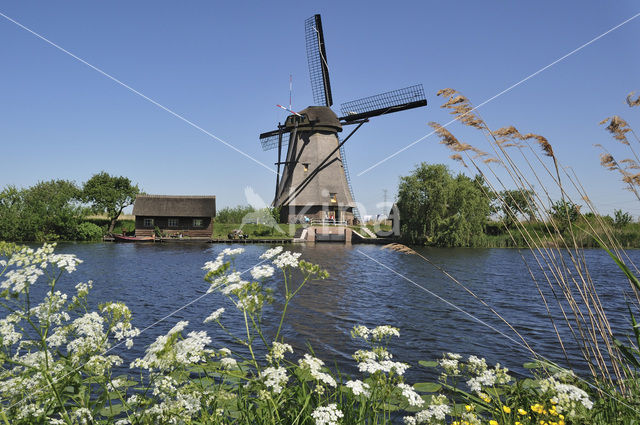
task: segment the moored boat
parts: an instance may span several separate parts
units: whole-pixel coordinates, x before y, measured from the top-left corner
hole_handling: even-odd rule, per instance
[[[143,237],[119,235],[113,235],[114,240],[117,242],[154,242],[156,237],[152,236],[147,236]]]

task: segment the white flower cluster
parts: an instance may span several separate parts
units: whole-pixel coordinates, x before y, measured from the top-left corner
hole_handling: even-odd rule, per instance
[[[277,246],[266,251],[258,258],[263,259],[270,259],[279,254],[283,251],[283,247],[281,246]]]
[[[370,392],[369,393],[370,385],[359,380],[348,380],[345,385],[350,388],[354,395],[357,396],[362,395],[369,398]]]
[[[438,365],[444,369],[445,374],[452,375],[456,375],[460,373],[459,366],[459,361],[462,356],[458,354],[454,353],[446,353],[443,358],[438,361]]]
[[[221,291],[224,295],[235,294],[237,295],[240,291],[244,289],[245,285],[249,284],[250,282],[242,280],[240,272],[234,272],[222,279],[227,285]]]
[[[293,353],[293,349],[292,349],[291,345],[284,343],[280,343],[275,341],[272,343],[272,347],[270,351],[266,356],[267,361],[270,363],[276,362],[283,359],[286,352]]]
[[[392,371],[399,375],[403,375],[405,371],[409,368],[409,365],[399,362],[391,361],[392,355],[383,348],[379,347],[372,351],[362,350],[355,351],[353,357],[358,363],[359,372],[365,372],[372,374],[379,372],[389,373]]]
[[[433,418],[442,422],[451,411],[451,407],[448,405],[448,401],[444,395],[436,395],[431,398],[431,403],[428,408],[419,412],[414,417],[408,416],[403,418],[406,425],[416,425],[424,423],[430,423]]]
[[[131,368],[138,367],[152,371],[153,369],[166,370],[178,365],[189,365],[203,361],[205,354],[211,351],[204,348],[212,341],[205,331],[191,332],[182,341],[171,336],[180,332],[188,325],[188,321],[180,321],[165,335],[159,336],[148,348],[143,359],[138,358],[131,363]]]
[[[274,268],[268,265],[259,265],[254,267],[253,267],[250,272],[253,278],[257,280],[261,280],[273,276],[274,272]]]
[[[223,357],[220,362],[223,369],[233,369],[237,368],[237,361],[234,359],[230,357]]]
[[[400,335],[398,328],[387,325],[383,325],[370,329],[365,326],[361,325],[356,325],[353,329],[351,333],[353,338],[360,337],[367,341],[370,337],[374,341],[380,341],[386,338],[393,336],[399,337]]]
[[[344,414],[337,408],[335,402],[326,406],[322,406],[318,407],[313,411],[311,415],[314,420],[316,425],[337,425],[340,419],[344,417]]]
[[[418,393],[414,391],[412,387],[404,383],[399,383],[398,388],[402,391],[402,395],[406,398],[410,406],[415,406],[420,407],[424,405],[424,401]]]
[[[204,323],[208,323],[213,321],[217,321],[224,312],[226,310],[223,308],[219,308],[210,314],[203,322]]]
[[[332,387],[336,387],[336,382],[334,378],[330,375],[321,371],[322,366],[325,365],[323,361],[308,354],[305,354],[303,359],[299,359],[298,363],[299,363],[300,368],[308,370],[313,378],[320,382]]]
[[[296,268],[299,264],[299,257],[303,254],[299,253],[293,253],[289,251],[285,251],[278,256],[274,261],[273,259],[273,264],[279,268],[283,269],[287,267]]]
[[[469,373],[476,375],[466,382],[470,389],[478,394],[482,392],[483,387],[492,387],[495,385],[504,384],[510,381],[511,379],[506,368],[501,368],[499,362],[493,369],[489,369],[484,358],[481,359],[472,355],[469,360],[466,366]]]
[[[77,357],[94,352],[98,348],[110,348],[106,344],[106,338],[104,330],[104,318],[100,316],[97,312],[90,312],[74,320],[71,326],[71,331],[75,334],[75,338],[67,345],[67,351]]]
[[[593,408],[593,403],[585,391],[573,385],[561,382],[554,377],[551,377],[540,381],[541,390],[554,394],[551,399],[556,405],[556,410],[560,413],[566,414],[569,418],[575,415],[575,409],[578,407],[576,403],[580,403],[584,408],[589,409]]]
[[[269,367],[264,369],[260,375],[264,380],[264,382],[267,387],[272,389],[274,393],[278,394],[282,391],[283,387],[288,381],[289,378],[286,371],[285,367]]]
[[[244,252],[244,248],[237,248],[233,249],[227,248],[220,252],[215,260],[206,262],[202,269],[209,273],[213,273],[219,270],[223,266],[224,262],[224,256],[233,256],[238,255]]]

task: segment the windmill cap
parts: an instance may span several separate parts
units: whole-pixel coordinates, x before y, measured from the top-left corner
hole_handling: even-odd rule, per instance
[[[285,126],[292,129],[298,121],[298,130],[323,130],[337,132],[342,131],[342,127],[339,119],[331,108],[323,106],[310,106],[298,113],[303,117],[292,115],[287,118]]]

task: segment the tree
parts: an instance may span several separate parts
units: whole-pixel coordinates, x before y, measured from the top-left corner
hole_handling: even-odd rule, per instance
[[[559,232],[563,232],[569,228],[580,216],[580,206],[573,203],[573,202],[565,200],[559,200],[552,204],[550,209],[548,212],[552,220],[555,224]]]
[[[110,223],[108,231],[112,232],[120,215],[125,208],[133,204],[136,196],[140,191],[137,185],[132,185],[129,178],[112,176],[103,171],[94,175],[84,184],[83,193],[83,197],[84,201],[90,203],[95,213],[106,213]]]
[[[484,235],[484,228],[490,212],[490,201],[487,195],[488,192],[481,177],[477,176],[472,179],[462,174],[453,177],[446,166],[441,164],[433,165],[422,163],[409,176],[401,177],[397,203],[400,215],[402,235],[412,243],[428,243],[440,246],[472,246],[478,244]]]
[[[503,221],[506,227],[511,228],[516,222],[518,216],[527,216],[531,221],[535,215],[535,209],[534,196],[535,194],[532,190],[516,189],[514,190],[505,190],[500,193],[499,203],[497,206],[497,210],[501,212],[503,217]]]
[[[74,182],[63,180],[51,180],[45,182],[41,182],[23,191],[22,195],[24,204],[21,213],[20,225],[21,239],[41,241],[60,238],[69,240],[74,239],[76,229],[84,215],[84,211],[80,204],[81,192]]]
[[[633,220],[632,216],[627,212],[624,212],[620,209],[616,210],[614,210],[614,222],[613,220],[614,227],[618,228],[622,228],[631,223]]]

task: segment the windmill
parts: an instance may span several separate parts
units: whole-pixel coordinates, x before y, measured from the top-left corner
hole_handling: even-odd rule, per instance
[[[348,102],[341,104],[341,118],[330,109],[333,104],[327,59],[320,15],[316,14],[305,21],[305,37],[308,63],[315,106],[310,106],[298,113],[292,112],[276,130],[259,134],[263,150],[278,149],[276,188],[273,206],[280,208],[280,219],[285,222],[300,222],[305,218],[352,223],[357,211],[352,192],[344,155],[344,145],[359,128],[373,117],[427,105],[422,85],[416,85]],[[347,125],[355,125],[354,129],[341,141],[337,135]],[[282,148],[289,145],[283,162]]]

